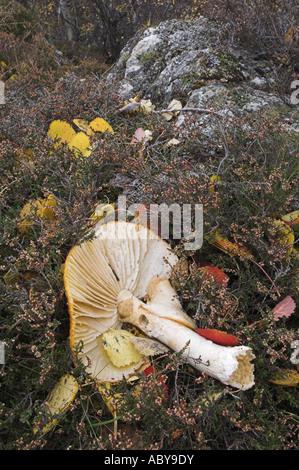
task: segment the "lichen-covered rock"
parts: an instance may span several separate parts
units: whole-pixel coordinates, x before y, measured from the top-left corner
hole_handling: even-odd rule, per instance
[[[250,117],[260,114],[269,119],[278,119],[291,132],[298,132],[298,127],[290,116],[295,109],[290,100],[290,96],[281,96],[276,92],[279,78],[277,70],[267,57],[226,45],[221,35],[220,28],[203,17],[193,20],[173,20],[160,23],[157,27],[152,27],[140,32],[126,45],[108,77],[108,81],[123,101],[140,94],[142,99],[150,99],[155,107],[155,113],[166,109],[172,100],[179,100],[184,107],[171,122],[176,128],[176,137],[184,142],[192,131],[198,132],[202,148],[206,147],[209,152],[223,150],[218,139],[213,138],[224,130],[234,131],[237,122],[242,122],[243,129],[250,130]],[[143,182],[138,178],[131,181],[129,176],[124,183],[124,175],[117,175],[113,184],[126,187],[125,194],[139,201],[143,196]],[[162,187],[172,182],[166,181],[170,175],[161,174],[156,176]],[[197,169],[204,173],[205,169],[200,164]],[[194,113],[200,108],[203,112]]]
[[[182,81],[186,90],[197,74],[205,68],[201,63],[201,55],[208,52],[208,48],[213,42],[213,32],[216,33],[216,28],[208,25],[207,20],[201,18],[196,21],[182,21],[176,20],[163,22],[156,27],[150,27],[142,33],[137,34],[125,47],[122,51],[120,57],[108,79],[111,80],[120,79],[119,90],[122,97],[127,97],[136,91],[143,90],[145,97],[160,99],[160,101],[167,101],[173,94],[174,90]]]

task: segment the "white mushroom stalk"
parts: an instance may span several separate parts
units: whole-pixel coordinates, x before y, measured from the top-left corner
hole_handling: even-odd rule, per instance
[[[65,265],[64,279],[70,314],[70,341],[73,351],[79,348],[76,354],[82,359],[91,375],[99,381],[115,381],[130,377],[148,361],[145,350],[160,352],[157,343],[176,352],[180,352],[193,367],[219,380],[223,383],[245,391],[254,385],[252,360],[255,356],[249,346],[220,346],[204,338],[196,333],[196,323],[184,312],[177,295],[169,281],[173,269],[179,261],[166,242],[145,227],[137,224],[120,221],[97,226],[94,240],[84,242],[73,248],[67,258]],[[127,323],[133,324],[145,333],[148,339],[141,349],[143,353],[133,363],[126,363],[119,354],[120,363],[114,361],[107,344],[107,332],[120,330]],[[131,340],[127,336],[122,338],[123,343]],[[132,341],[134,347],[139,347],[138,342]],[[114,354],[120,353],[114,348]]]
[[[224,384],[243,390],[251,388],[254,384],[253,372],[254,368],[251,361],[254,357],[251,348],[244,346],[227,347],[216,344],[206,339],[184,324],[177,308],[173,310],[174,315],[171,319],[173,304],[169,301],[169,311],[165,310],[168,294],[172,288],[168,280],[164,279],[158,281],[159,292],[157,298],[154,297],[145,303],[135,297],[130,292],[123,290],[118,297],[118,313],[122,321],[129,322],[143,330],[148,336],[160,341],[176,352],[180,352],[183,357],[195,368],[219,380]],[[163,301],[159,304],[159,297]],[[165,294],[162,299],[163,290]]]

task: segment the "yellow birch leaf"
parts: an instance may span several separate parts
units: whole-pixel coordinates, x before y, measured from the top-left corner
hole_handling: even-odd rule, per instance
[[[154,356],[166,353],[169,349],[168,347],[163,344],[159,341],[154,340],[150,338],[142,337],[136,337],[133,335],[132,339],[131,337],[131,342],[134,346],[137,351],[144,356]]]
[[[91,218],[94,222],[98,222],[101,220],[105,217],[115,212],[115,203],[111,203],[113,204],[100,204],[95,210],[91,216]]]
[[[47,218],[51,220],[53,220],[55,219],[55,215],[53,209],[57,204],[57,202],[53,195],[49,195],[47,199],[44,200],[44,203],[42,211],[41,217],[44,221]]]
[[[39,198],[35,200],[32,200],[25,204],[20,212],[19,217],[17,224],[18,229],[20,233],[24,234],[28,233],[32,226],[40,219],[44,220],[46,219],[55,220],[55,215],[53,210],[53,206],[56,205],[56,200],[51,194],[47,199]]]
[[[142,92],[138,92],[138,94],[133,98],[129,98],[129,99],[124,101],[124,106],[129,104],[130,103],[138,103],[140,101],[141,93]]]
[[[42,429],[43,433],[47,432],[54,427],[57,423],[59,418],[67,409],[76,397],[78,390],[78,384],[75,378],[70,374],[64,374],[61,378],[56,384],[50,393],[48,398],[45,403],[46,417],[48,421]],[[34,433],[36,433],[38,429],[36,426],[34,429]]]
[[[75,137],[76,133],[76,132],[69,123],[59,120],[55,120],[50,124],[48,132],[48,136],[49,136],[51,140],[55,141],[55,145],[54,143],[55,148],[62,144],[66,144],[70,143],[73,138]]]
[[[144,141],[147,142],[153,139],[152,135],[153,135],[152,131],[148,130],[145,130],[145,137]]]
[[[75,156],[81,157],[79,156],[87,157],[91,154],[92,150],[92,146],[89,138],[85,133],[81,131],[76,134],[69,144],[69,148],[77,155]]]
[[[288,42],[292,41],[294,38],[296,34],[296,32],[293,26],[291,26],[287,33],[285,35],[285,40]]]
[[[94,135],[94,131],[92,130],[88,121],[83,119],[73,119],[74,124],[82,131],[86,133],[89,137],[90,136]]]
[[[293,228],[288,225],[285,224],[284,221],[277,219],[273,220],[274,224],[278,229],[277,232],[277,236],[280,243],[288,248],[286,256],[287,256],[287,260],[289,258],[292,252],[295,239]]]
[[[12,268],[7,271],[3,278],[6,285],[10,286],[14,286],[19,280],[19,274],[15,273],[13,268]]]
[[[201,404],[202,404],[207,407],[208,407],[215,403],[215,402],[218,398],[222,396],[223,392],[214,392],[216,393],[211,393],[209,394],[201,400]]]
[[[299,210],[297,210],[290,213],[286,214],[282,216],[282,219],[286,225],[291,226],[295,231],[299,229]]]
[[[24,154],[32,160],[33,159],[35,154],[34,153],[33,149],[29,148],[25,148],[24,150]]]
[[[130,337],[135,337],[127,331],[123,330],[109,330],[102,335],[102,342],[103,346],[109,357],[112,363],[117,367],[123,367],[131,364],[138,363],[143,357],[130,341]]]
[[[106,131],[111,133],[114,134],[114,132],[111,126],[102,118],[96,118],[92,121],[91,121],[89,125],[92,130],[96,132],[102,132],[102,133],[106,132]]]
[[[113,386],[114,385],[109,382],[103,382],[98,385],[98,389],[107,407],[113,416],[114,418],[118,416],[118,413],[119,409],[124,402],[124,398],[123,398],[122,394],[118,393],[113,390]]]
[[[140,107],[140,103],[138,102],[131,102],[127,104],[126,104],[115,112],[117,112],[117,114],[125,115],[129,115],[134,112]]]
[[[211,184],[209,186],[209,191],[211,195],[215,192],[215,189],[216,183],[221,181],[221,177],[219,177],[219,176],[215,174],[211,176],[210,179]]]
[[[149,99],[145,100],[141,100],[140,103],[140,108],[145,114],[151,113],[154,108],[154,107],[152,103]]]
[[[170,139],[166,144],[166,147],[169,147],[179,145],[181,141],[175,138]]]

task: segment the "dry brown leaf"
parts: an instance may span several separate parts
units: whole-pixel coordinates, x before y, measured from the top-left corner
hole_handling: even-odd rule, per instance
[[[116,111],[118,115],[119,114],[125,114],[123,115],[129,114],[136,111],[140,106],[140,103],[138,102],[132,102],[130,103],[129,103],[124,106]]]

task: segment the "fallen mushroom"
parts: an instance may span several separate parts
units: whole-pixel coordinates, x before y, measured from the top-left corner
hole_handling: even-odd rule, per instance
[[[166,242],[153,232],[142,225],[121,221],[96,226],[94,239],[80,243],[71,250],[65,264],[64,279],[70,314],[70,342],[73,350],[83,347],[76,352],[82,359],[91,375],[98,380],[116,381],[135,373],[148,359],[141,355],[141,360],[118,368],[109,358],[103,344],[103,334],[109,330],[120,330],[125,323],[133,324],[145,333],[150,341],[160,342],[176,352],[180,352],[191,365],[226,384],[244,390],[248,389],[254,385],[252,360],[255,356],[249,346],[235,346],[231,347],[218,345],[196,333],[197,324],[186,314],[181,305],[178,296],[168,280],[179,260]]]
[[[124,290],[130,291],[138,298],[144,298],[147,293],[147,286],[152,277],[156,275],[168,278],[177,259],[175,255],[170,251],[168,245],[155,234],[142,226],[131,223],[113,221],[103,225],[99,225],[94,240],[81,243],[73,248],[65,261],[64,274],[64,280],[70,315],[70,345],[76,357],[82,360],[91,376],[100,381],[116,381],[129,377],[140,369],[142,365],[149,362],[145,348],[129,363],[124,363],[119,367],[119,362],[113,361],[107,352],[107,347],[105,333],[109,331],[116,331],[121,329],[123,325],[117,311],[117,301],[119,293]],[[150,350],[155,350],[154,340],[146,338]],[[134,343],[134,348],[138,351],[139,346]],[[120,341],[124,342],[122,337]]]

